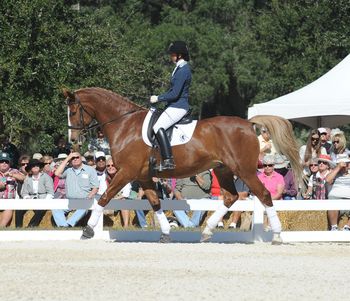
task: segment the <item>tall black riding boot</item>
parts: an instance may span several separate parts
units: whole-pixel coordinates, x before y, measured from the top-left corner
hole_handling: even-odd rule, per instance
[[[161,169],[174,169],[175,167],[174,161],[173,159],[171,146],[165,131],[164,128],[160,128],[156,134],[156,137],[160,146],[161,155],[163,160],[163,165],[162,163]]]

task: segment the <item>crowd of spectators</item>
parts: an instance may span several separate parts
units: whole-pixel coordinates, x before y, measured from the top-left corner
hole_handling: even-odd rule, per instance
[[[50,154],[35,153],[31,156],[26,154],[20,155],[16,147],[5,137],[1,137],[0,168],[0,199],[24,198],[54,199],[65,198],[98,198],[106,191],[118,170],[110,155],[108,143],[101,132],[98,132],[97,137],[92,140],[87,151],[83,155],[73,150],[63,136],[59,137],[56,146]],[[262,128],[258,138],[260,145],[259,165],[257,167],[257,176],[271,194],[273,200],[315,199],[314,200],[350,198],[350,158],[344,133],[338,129],[332,130],[325,128],[311,130],[306,143],[300,149],[300,161],[304,168],[304,184],[297,184],[288,160],[283,154],[279,154],[266,128]],[[169,179],[153,178],[159,198],[176,200],[209,198],[214,202],[223,199],[223,192],[213,169],[207,170],[184,179]],[[166,213],[172,227],[197,227],[201,225],[207,213],[200,211],[189,212],[181,210]],[[89,212],[81,209],[73,212],[69,210],[52,210],[52,226],[63,227],[75,227]],[[26,210],[4,210],[0,215],[0,227],[8,227],[15,216],[15,227],[23,227],[23,220]],[[145,198],[143,190],[137,182],[132,182],[123,187],[114,198],[121,199],[131,198],[138,199]],[[147,217],[149,211],[135,210],[135,220],[137,225],[143,228],[154,226],[155,220]],[[349,211],[328,211],[329,230],[337,231],[340,215],[349,215]],[[232,180],[239,194],[239,199],[247,199],[250,195],[249,189],[236,175]],[[115,217],[120,213],[121,224],[126,228],[132,224],[129,210],[107,212]],[[46,210],[34,210],[34,214],[26,227],[38,227],[46,213]],[[230,213],[224,218],[229,220],[228,227],[234,229],[240,224],[241,212]],[[342,229],[346,231],[350,231],[350,221]],[[225,227],[222,219],[218,225],[219,229]]]

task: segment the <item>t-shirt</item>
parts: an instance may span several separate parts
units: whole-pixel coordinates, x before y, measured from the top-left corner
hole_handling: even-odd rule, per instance
[[[273,196],[277,194],[277,186],[280,185],[284,186],[285,185],[283,176],[274,171],[273,171],[271,175],[269,176],[268,176],[264,173],[262,173],[258,174],[258,177],[265,187],[271,194],[271,196]]]
[[[343,175],[338,173],[338,174],[335,178],[334,184],[333,185],[328,195],[329,199],[346,198],[346,199],[350,198],[350,174],[343,174]]]

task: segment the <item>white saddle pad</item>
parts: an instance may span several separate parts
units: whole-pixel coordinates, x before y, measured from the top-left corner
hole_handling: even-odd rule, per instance
[[[173,146],[187,143],[192,137],[195,128],[197,123],[197,120],[193,120],[191,123],[187,124],[178,124],[174,127],[173,132],[172,138],[170,142],[171,146]],[[147,145],[152,146],[152,145],[148,138],[147,133],[149,122],[154,109],[150,109],[144,120],[142,128],[142,136],[144,141]]]

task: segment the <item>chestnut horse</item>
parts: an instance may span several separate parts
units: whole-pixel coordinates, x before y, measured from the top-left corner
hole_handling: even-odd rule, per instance
[[[212,231],[231,205],[238,199],[238,194],[233,183],[233,176],[236,175],[244,181],[254,195],[258,197],[265,207],[273,232],[273,243],[281,243],[280,235],[281,225],[273,205],[270,194],[257,177],[257,168],[259,152],[259,144],[255,130],[254,124],[258,124],[267,128],[279,152],[285,154],[288,158],[294,171],[298,174],[302,170],[299,161],[298,147],[295,140],[290,122],[282,118],[274,116],[266,116],[254,117],[248,121],[237,117],[220,116],[207,119],[199,120],[191,139],[187,144],[173,146],[173,153],[176,166],[175,170],[165,170],[159,173],[160,178],[183,178],[192,176],[202,171],[213,168],[224,193],[223,203],[210,217],[202,234],[202,242],[211,239]],[[71,92],[64,90],[68,107],[71,142],[77,140],[80,130],[87,129],[94,119],[98,122],[109,142],[113,161],[118,170],[106,192],[102,196],[94,208],[87,227],[84,228],[82,238],[91,238],[94,234],[93,229],[103,211],[103,207],[128,183],[135,180],[139,182],[159,220],[162,232],[161,243],[170,241],[169,233],[170,227],[161,208],[155,185],[151,178],[149,170],[149,158],[153,149],[144,143],[141,131],[143,122],[148,110],[117,94],[101,88],[84,88]],[[160,160],[159,153],[156,160]]]

